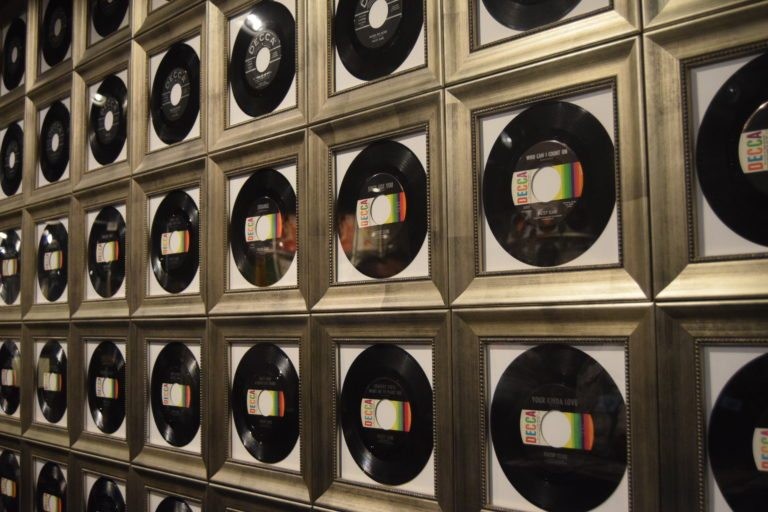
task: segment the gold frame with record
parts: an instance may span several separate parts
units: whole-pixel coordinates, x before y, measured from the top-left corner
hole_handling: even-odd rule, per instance
[[[4,106],[0,97],[0,116],[0,130],[5,130],[10,124],[17,123],[22,129],[24,134],[23,139],[23,145],[26,147],[31,141],[31,135],[27,134],[28,117],[33,116],[34,113],[26,102],[20,99]],[[16,193],[12,196],[0,199],[0,213],[20,209],[24,204],[27,193],[27,181],[25,177],[28,172],[29,165],[27,160],[34,159],[32,154],[25,152],[23,155],[22,170],[22,180]],[[0,144],[2,144],[2,139],[0,139]]]
[[[23,107],[24,102],[19,100],[24,97],[29,79],[26,63],[25,61],[25,71],[20,84],[12,90],[0,95],[0,110],[5,111],[13,108],[17,105]],[[27,3],[17,1],[15,2],[8,2],[0,11],[0,19],[5,20],[0,29],[1,35],[15,18],[22,17],[29,31]],[[24,42],[26,53],[26,47],[28,43],[28,36]],[[4,44],[4,40],[0,40],[0,47]],[[0,58],[2,58],[2,52],[0,52]]]
[[[71,504],[72,510],[87,510],[86,506],[88,502],[87,475],[94,478],[105,477],[125,486],[124,500],[128,503],[128,485],[129,469],[128,464],[114,461],[107,462],[79,454],[73,454],[70,459],[70,469],[68,481],[68,494],[72,493]]]
[[[23,255],[26,248],[24,244],[24,234],[22,229],[23,219],[23,214],[20,210],[6,213],[0,213],[0,231],[12,230],[16,230],[20,233],[20,237],[22,241],[20,249],[22,257],[18,264],[18,270],[21,286],[19,290],[18,304],[7,305],[0,299],[0,320],[5,321],[21,321],[24,308],[22,301],[25,298],[23,290],[25,285],[24,280],[23,267],[28,264],[24,260]]]
[[[69,483],[72,472],[71,469],[73,455],[63,448],[51,446],[43,444],[25,443],[22,447],[23,465],[27,467],[23,472],[23,477],[26,477],[23,484],[22,497],[22,509],[27,510],[33,510],[35,501],[36,485],[38,474],[35,462],[40,463],[41,467],[47,462],[52,462],[59,465],[64,473],[67,483],[67,507],[71,505],[73,500],[69,491]]]
[[[43,60],[41,44],[37,35],[41,29],[45,0],[32,0],[28,2],[27,37],[27,71],[25,77],[27,93],[37,89],[49,87],[54,84],[60,82],[62,78],[68,77],[73,68],[74,42],[76,38],[73,33],[70,43],[70,56],[46,71],[41,71],[41,64]],[[75,10],[73,5],[72,20],[74,30],[75,22]]]
[[[132,465],[129,469],[127,510],[142,512],[154,512],[149,506],[150,492],[165,496],[175,496],[189,501],[199,506],[203,510],[207,510],[208,500],[208,490],[204,480],[174,477],[166,473],[159,473],[147,470],[139,466]]]
[[[20,377],[20,400],[18,410],[18,417],[7,415],[4,411],[0,411],[0,433],[9,436],[21,437],[22,433],[22,403],[24,403],[25,396],[21,388],[21,383],[24,378],[23,373],[25,366],[24,359],[28,356],[25,352],[26,347],[22,345],[22,326],[20,323],[12,324],[4,323],[0,325],[0,340],[11,340],[15,342],[20,353],[21,358],[20,367],[22,374]]]
[[[130,43],[132,32],[132,7],[130,2],[126,12],[127,24],[120,27],[106,37],[99,37],[97,41],[92,41],[91,7],[88,2],[74,2],[73,7],[74,28],[73,47],[73,62],[76,70],[83,65],[92,64],[103,59],[103,54],[112,51],[112,49],[125,43]]]

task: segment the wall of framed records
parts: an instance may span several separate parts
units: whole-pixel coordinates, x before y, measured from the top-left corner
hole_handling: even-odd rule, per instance
[[[545,512],[762,511],[768,491],[766,375],[768,371],[768,209],[768,0],[9,0],[0,4],[0,510],[194,512],[324,511]]]

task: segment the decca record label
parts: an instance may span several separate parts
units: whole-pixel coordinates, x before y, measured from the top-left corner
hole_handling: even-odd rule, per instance
[[[757,428],[754,430],[753,441],[753,456],[757,470],[761,472],[768,472],[768,428]]]
[[[11,369],[2,369],[1,376],[1,382],[2,386],[13,387],[18,387],[17,374],[15,370]]]
[[[244,229],[245,241],[249,243],[272,240],[281,238],[283,229],[282,217],[279,212],[264,215],[247,217],[245,221]]]
[[[191,390],[190,386],[176,383],[162,383],[162,406],[189,408],[191,404]]]
[[[742,171],[746,174],[758,173],[768,171],[768,128],[742,133],[740,137],[739,148],[739,159]]]
[[[17,494],[16,482],[10,479],[4,478],[0,478],[0,493],[5,496],[12,498],[15,498]]]
[[[281,417],[285,416],[285,396],[283,391],[277,390],[248,389],[246,395],[246,409],[248,414],[269,417]]]
[[[107,242],[98,243],[95,250],[96,260],[97,263],[108,263],[119,260],[119,245],[117,241],[111,241]]]
[[[46,391],[57,392],[61,391],[62,387],[62,376],[60,373],[52,372],[43,372],[41,385],[39,387]]]
[[[161,97],[161,107],[164,114],[170,121],[175,121],[182,117],[189,101],[190,91],[190,79],[188,71],[183,68],[177,67],[171,71],[164,82]]]
[[[247,50],[247,55],[245,59],[245,76],[248,83],[254,90],[262,90],[269,86],[275,77],[279,68],[282,55],[280,38],[274,31],[267,29],[261,29],[252,39]],[[262,50],[267,50],[269,60],[265,63],[261,61],[262,57],[259,56]]]
[[[357,38],[363,46],[373,49],[382,47],[394,37],[403,15],[403,0],[359,0],[355,8],[354,21],[354,30]]]
[[[520,416],[520,432],[523,443],[527,445],[546,446],[590,451],[594,443],[594,425],[590,414],[522,409]],[[543,427],[544,418],[549,414],[554,412],[560,414],[562,419],[567,424],[568,430],[567,440],[562,444],[555,445],[551,444],[544,434]]]
[[[190,239],[190,233],[186,230],[178,230],[180,231],[166,232],[161,235],[161,254],[166,255],[187,253],[189,251]]]
[[[2,277],[6,277],[16,275],[18,272],[18,258],[11,258],[2,260],[1,273]]]
[[[106,377],[97,377],[94,386],[96,396],[99,398],[116,399],[118,396],[119,388],[117,379]]]
[[[42,498],[42,504],[44,512],[61,512],[62,506],[61,499],[57,496],[47,493],[43,493]]]
[[[63,265],[64,256],[63,251],[52,251],[44,253],[43,267],[44,271],[52,271],[61,269]]]
[[[364,428],[406,432],[410,432],[412,418],[410,405],[409,401],[383,400],[371,398],[363,398],[360,409],[361,415],[361,421]]]
[[[406,216],[406,197],[404,192],[381,195],[373,197],[361,199],[357,201],[357,223],[360,228],[366,228],[381,225],[403,222]]]

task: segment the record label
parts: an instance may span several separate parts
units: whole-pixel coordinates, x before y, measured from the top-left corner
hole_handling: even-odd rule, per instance
[[[88,403],[92,418],[98,429],[104,433],[111,434],[117,431],[122,424],[125,417],[126,390],[126,363],[122,352],[112,341],[103,341],[95,348],[88,365]]]
[[[248,55],[245,60],[245,75],[250,86],[256,90],[261,90],[269,86],[276,75],[277,69],[279,68],[282,55],[281,43],[278,35],[270,30],[266,29],[260,31],[251,41],[248,47]]]
[[[126,508],[124,497],[117,484],[111,479],[102,476],[97,479],[89,492],[87,504],[87,512],[124,512]]]
[[[382,47],[394,37],[402,21],[403,11],[402,0],[359,0],[355,8],[354,25],[355,34],[361,44],[368,48],[374,49]]]
[[[37,363],[37,390],[38,404],[45,419],[52,423],[58,423],[63,417],[67,407],[66,386],[67,359],[65,351],[59,342],[55,340],[49,340],[41,349]]]
[[[768,472],[768,426],[754,429],[753,442],[753,454],[756,470],[763,472]]]
[[[0,504],[3,510],[9,512],[18,512],[19,508],[19,488],[21,481],[21,469],[17,455],[8,450],[3,450],[0,454]]]
[[[161,255],[170,255],[188,253],[190,246],[190,234],[188,230],[180,230],[176,231],[162,233],[161,238]]]
[[[11,123],[7,128],[3,138],[2,145],[0,149],[0,162],[2,166],[2,173],[0,176],[0,185],[5,195],[10,196],[14,195],[18,190],[22,180],[23,162],[23,132],[18,123]]]
[[[72,26],[71,20],[72,14],[72,5],[71,0],[50,0],[46,8],[44,15],[40,34],[42,51],[45,62],[51,67],[64,60],[70,45]]]
[[[0,298],[5,304],[10,305],[14,304],[18,299],[20,291],[20,268],[19,264],[21,256],[21,241],[15,229],[10,229],[0,233]]]
[[[17,344],[10,340],[5,340],[0,348],[0,367],[1,371],[0,392],[0,407],[5,414],[12,415],[18,410],[20,399],[21,361],[19,350]]]
[[[159,284],[170,293],[180,293],[190,285],[198,271],[199,265],[199,211],[193,199],[184,191],[172,191],[162,200],[154,215],[151,232],[151,261],[153,272]]]
[[[581,0],[483,0],[483,4],[495,20],[509,28],[520,31],[532,30],[561,20],[579,4]]]
[[[17,495],[17,489],[16,482],[13,480],[4,478],[0,478],[0,491],[4,497],[15,498]]]
[[[183,140],[191,131],[198,117],[200,108],[200,61],[197,52],[190,46],[184,43],[176,43],[171,46],[163,57],[154,76],[150,98],[150,108],[153,126],[157,135],[164,143],[169,145]]]
[[[194,355],[183,342],[171,342],[164,346],[153,365],[151,377],[151,408],[155,424],[163,438],[172,446],[181,447],[190,443],[195,437],[200,427],[200,368]]]
[[[10,24],[6,32],[3,48],[3,64],[2,69],[3,83],[8,91],[12,90],[19,86],[24,75],[25,67],[25,53],[26,23],[20,18],[16,18]]]
[[[768,178],[766,174],[768,170],[768,102],[765,102],[748,120],[741,134],[739,145],[739,161],[742,170],[755,188],[768,195]]]

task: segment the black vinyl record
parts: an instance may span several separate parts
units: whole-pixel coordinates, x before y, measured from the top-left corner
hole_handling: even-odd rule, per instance
[[[523,31],[535,29],[560,20],[576,7],[582,0],[483,0],[483,4],[496,21],[514,30]]]
[[[10,91],[19,86],[24,75],[25,69],[25,58],[26,24],[22,18],[16,18],[10,24],[6,32],[3,47],[2,75],[5,88]]]
[[[606,370],[588,354],[574,347],[560,344],[547,344],[531,348],[512,361],[499,380],[491,403],[490,428],[494,450],[503,471],[509,481],[526,500],[549,512],[576,512],[592,510],[609,498],[619,485],[626,471],[627,458],[626,411],[624,400],[616,384]],[[557,440],[555,434],[544,435],[554,431],[544,422],[564,420],[568,437]],[[546,418],[553,412],[552,421]]]
[[[88,496],[87,507],[87,512],[124,512],[126,508],[125,500],[118,486],[112,479],[101,476],[92,486]]]
[[[20,400],[21,362],[20,355],[17,344],[13,341],[5,340],[0,347],[0,370],[1,374],[0,387],[0,408],[5,414],[10,415],[14,414],[18,408]]]
[[[375,481],[388,485],[401,485],[415,478],[425,467],[433,451],[433,398],[431,385],[421,366],[408,352],[397,346],[389,344],[378,344],[365,349],[352,363],[344,381],[341,396],[341,422],[345,441],[355,461],[362,470]]]
[[[128,99],[126,86],[120,78],[114,75],[110,75],[104,79],[91,100],[89,132],[89,143],[93,156],[100,164],[105,165],[115,162],[126,143],[127,123],[127,107]]]
[[[38,474],[35,495],[36,511],[47,511],[66,512],[67,506],[66,494],[67,486],[66,478],[64,473],[59,465],[53,462],[46,462]]]
[[[63,61],[66,56],[70,46],[72,34],[72,0],[50,0],[45,10],[44,15],[40,29],[40,44],[45,62],[51,67]]]
[[[268,463],[279,462],[289,455],[298,440],[299,432],[299,379],[291,360],[279,347],[271,343],[259,343],[248,350],[238,365],[232,387],[232,414],[238,434],[248,452],[261,462]]]
[[[0,186],[6,196],[11,196],[17,193],[22,181],[23,163],[23,131],[19,125],[14,122],[9,125],[3,138],[2,145],[0,149]]]
[[[103,341],[97,347],[92,355],[88,365],[88,403],[91,415],[98,429],[104,433],[111,434],[118,430],[125,417],[126,389],[126,368],[124,356],[118,347],[112,341]]]
[[[129,0],[91,0],[90,4],[91,6],[90,13],[94,28],[101,37],[106,37],[118,30],[124,19],[128,10],[129,4]]]
[[[257,171],[246,181],[238,194],[233,206],[229,230],[231,248],[236,265],[242,276],[255,286],[263,287],[272,285],[280,280],[289,269],[295,257],[297,245],[297,234],[296,195],[289,181],[276,170],[267,168]]]
[[[162,201],[157,209],[152,223],[150,252],[152,269],[159,284],[170,293],[180,293],[189,286],[198,271],[199,261],[199,212],[194,200],[184,191],[177,190],[169,193]]]
[[[60,298],[67,286],[68,240],[67,230],[59,221],[46,225],[39,241],[37,259],[37,274],[39,287],[44,298],[50,302],[54,302]]]
[[[108,206],[101,209],[91,227],[88,244],[88,271],[90,280],[96,292],[102,297],[107,298],[111,297],[119,290],[123,283],[125,275],[125,260],[127,251],[126,242],[126,226],[122,214],[113,206]]]
[[[587,110],[567,102],[551,101],[534,105],[517,115],[504,129],[491,149],[483,174],[482,195],[485,217],[496,240],[511,256],[529,265],[544,267],[558,266],[573,260],[588,250],[600,236],[611,218],[616,202],[616,178],[614,148],[610,137],[601,123]]]
[[[265,0],[258,3],[248,15],[236,37],[229,66],[229,76],[234,97],[239,107],[248,115],[256,117],[272,112],[285,98],[296,72],[295,31],[296,24],[290,12],[284,5],[272,0]]]
[[[19,497],[21,482],[21,469],[17,455],[8,450],[3,450],[0,454],[0,509],[4,512],[18,512],[19,508]]]
[[[423,2],[419,0],[339,0],[333,24],[333,37],[340,59],[347,70],[354,76],[362,80],[373,80],[391,74],[407,59],[414,47],[424,24],[424,15]]]
[[[192,512],[189,506],[186,501],[180,498],[172,497],[168,497],[164,498],[155,510],[155,512]]]
[[[163,57],[157,69],[152,85],[150,101],[150,108],[153,126],[156,133],[161,140],[168,145],[182,141],[191,131],[198,116],[200,107],[200,60],[194,49],[185,43],[174,43]]]
[[[768,246],[768,230],[764,228],[768,223],[768,53],[764,53],[742,67],[728,79],[718,91],[709,105],[699,128],[696,151],[696,165],[699,182],[704,195],[719,219],[738,235],[754,243]]]
[[[428,228],[427,195],[427,174],[417,156],[403,144],[388,139],[371,143],[355,157],[343,178],[336,202],[336,228],[343,251],[354,267],[367,276],[374,278],[389,278],[401,272],[415,259],[425,240]]]
[[[153,366],[151,378],[151,407],[155,424],[163,437],[169,444],[179,447],[189,444],[194,438],[200,427],[200,371],[198,363],[190,349],[182,342],[170,342],[162,349]]]
[[[18,298],[20,293],[21,253],[21,241],[15,229],[10,229],[0,232],[0,298],[5,304],[10,305],[14,304]]]
[[[768,353],[752,360],[734,373],[722,389],[713,406],[709,422],[708,441],[709,459],[716,482],[729,506],[736,512],[757,512],[765,510],[765,504],[768,499],[768,458],[763,450],[768,443],[768,395],[764,392],[768,383]]]
[[[51,423],[58,423],[63,417],[67,407],[67,356],[61,344],[55,340],[49,340],[43,347],[40,352],[37,364],[36,383],[38,403],[44,418]]]
[[[59,100],[50,105],[43,121],[40,134],[40,147],[39,158],[41,170],[46,180],[52,183],[58,181],[64,173],[69,162],[70,152],[70,113],[66,106]]]

